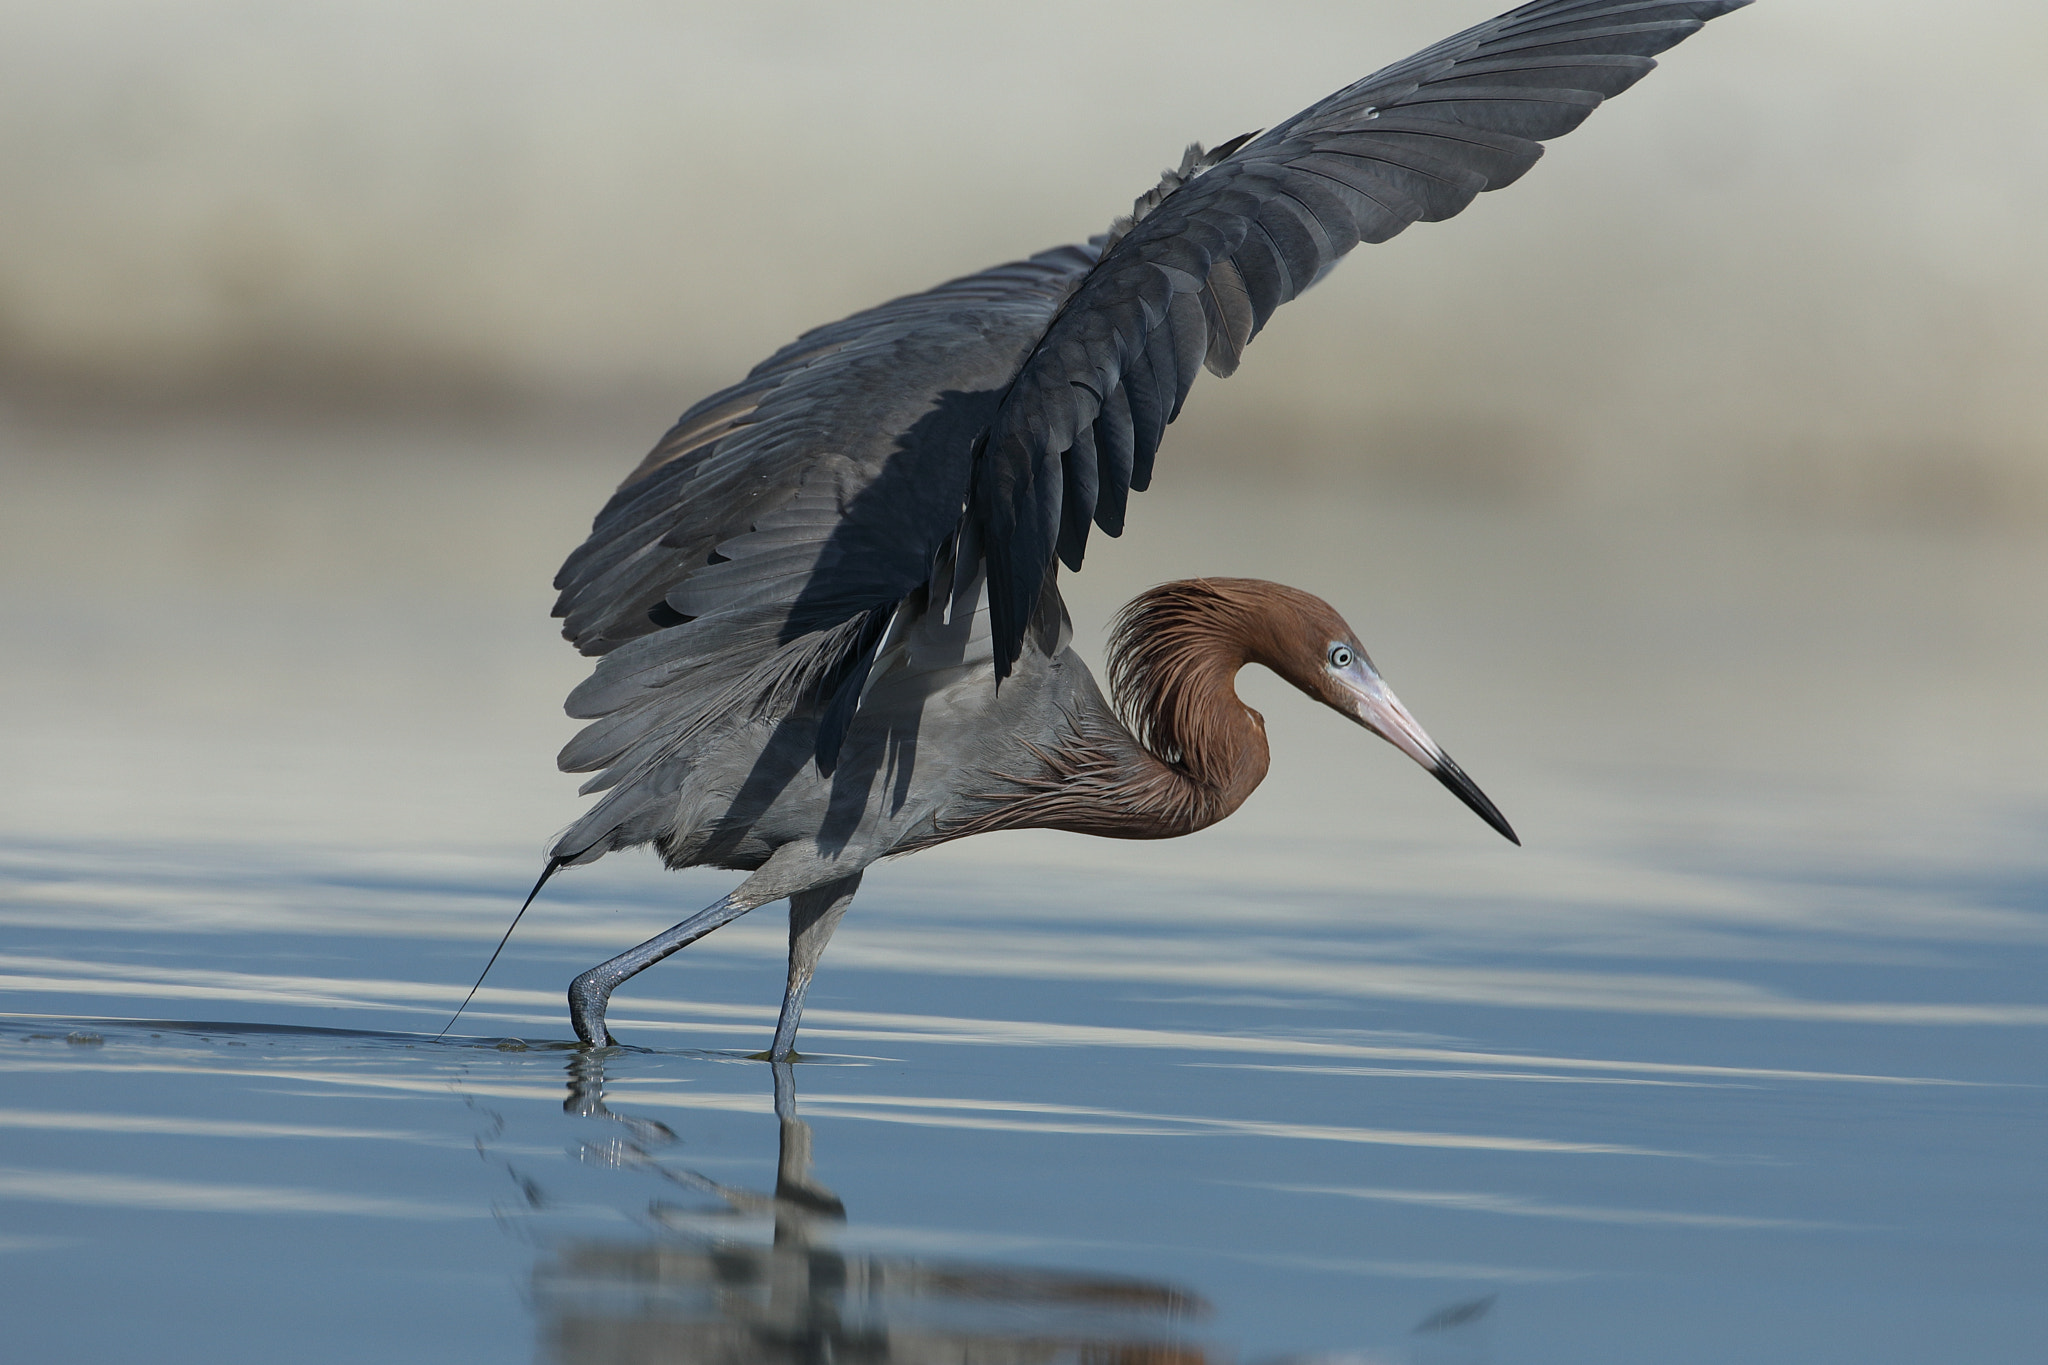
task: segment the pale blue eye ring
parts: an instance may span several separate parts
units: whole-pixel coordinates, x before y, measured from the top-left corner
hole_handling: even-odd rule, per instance
[[[1333,644],[1329,652],[1329,660],[1331,667],[1341,670],[1350,667],[1354,660],[1353,651],[1347,646],[1343,644]]]

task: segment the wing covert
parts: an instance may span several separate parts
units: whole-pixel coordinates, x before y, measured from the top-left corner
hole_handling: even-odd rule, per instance
[[[731,387],[693,406],[618,489],[556,579],[565,635],[601,660],[568,700],[569,714],[591,721],[562,751],[564,770],[597,773],[584,789],[606,794],[556,845],[555,857],[575,863],[658,837],[676,819],[676,803],[702,754],[756,719],[829,700],[836,722],[819,735],[819,766],[830,770],[844,725],[899,602],[929,580],[941,552],[961,526],[975,447],[1021,359],[1097,255],[1093,248],[1064,247],[908,296],[807,333]]]
[[[585,654],[600,655],[670,624],[738,606],[787,601],[811,627],[894,601],[922,581],[939,546],[957,527],[967,492],[972,439],[983,430],[1016,367],[1096,255],[1091,247],[1063,247],[906,296],[807,333],[756,367],[746,379],[693,405],[620,486],[554,580],[565,634]]]

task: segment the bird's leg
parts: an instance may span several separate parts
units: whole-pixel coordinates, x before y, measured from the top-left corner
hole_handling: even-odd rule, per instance
[[[786,993],[769,1057],[780,1064],[792,1057],[805,997],[819,959],[861,884],[861,873],[854,874],[790,896],[790,939]]]
[[[577,976],[567,992],[572,1022],[580,1040],[587,1046],[611,1046],[614,1042],[604,1020],[611,992],[634,975],[764,902],[760,899],[744,895],[745,885],[701,912],[637,946]]]

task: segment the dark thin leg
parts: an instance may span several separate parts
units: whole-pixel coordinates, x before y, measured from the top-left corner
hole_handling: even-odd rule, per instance
[[[793,1067],[787,1061],[778,1061],[771,1064],[774,1089],[774,1111],[781,1122],[792,1122],[799,1120],[796,1103]]]
[[[577,976],[567,992],[572,1021],[579,1038],[586,1046],[611,1046],[614,1042],[606,1027],[605,1016],[610,996],[619,985],[641,971],[741,915],[763,902],[742,896],[736,891],[698,914],[622,954]]]
[[[841,1222],[845,1217],[843,1201],[816,1181],[812,1171],[812,1131],[796,1112],[793,1068],[786,1060],[772,1063],[775,1093],[775,1109],[781,1124],[776,1196],[777,1208],[775,1238],[777,1246],[808,1240],[804,1232],[810,1219],[819,1215]]]
[[[770,1059],[781,1063],[792,1057],[804,1000],[819,959],[861,884],[861,875],[857,873],[790,896],[790,942],[786,993],[770,1054]]]

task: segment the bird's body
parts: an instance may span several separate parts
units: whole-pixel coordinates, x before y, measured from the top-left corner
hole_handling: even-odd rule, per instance
[[[1111,646],[1112,705],[1074,651],[1056,572],[1079,568],[1091,526],[1119,534],[1129,493],[1146,488],[1160,438],[1202,366],[1227,375],[1275,308],[1319,279],[1351,245],[1459,211],[1476,193],[1514,180],[1555,136],[1654,66],[1648,58],[1744,0],[1538,0],[1347,88],[1267,133],[1190,156],[1104,237],[977,273],[812,331],[685,415],[617,491],[557,580],[565,635],[602,661],[568,706],[591,723],[560,757],[605,796],[554,845],[550,870],[649,843],[673,866],[712,865],[752,873],[734,893],[693,919],[578,978],[570,997],[578,1036],[599,1045],[610,990],[637,971],[756,905],[791,899],[791,982],[773,1052],[789,1054],[811,970],[865,870],[876,859],[991,830],[1038,827],[1125,838],[1173,837],[1214,823],[1241,805],[1268,768],[1264,726],[1231,687],[1238,668],[1258,662],[1402,748],[1511,839],[1506,822],[1385,689],[1348,625],[1315,597],[1255,580],[1195,580],[1154,589],[1129,607]]]

